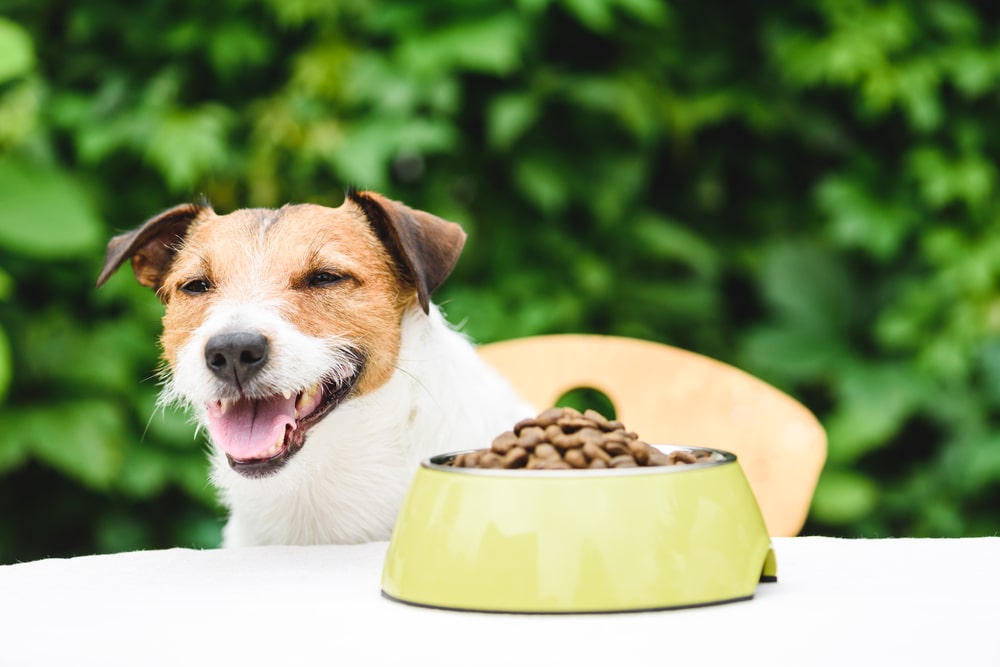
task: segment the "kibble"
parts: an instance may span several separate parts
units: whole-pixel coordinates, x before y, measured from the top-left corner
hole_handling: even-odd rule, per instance
[[[713,460],[713,452],[704,449],[676,450],[665,453],[641,440],[635,432],[628,431],[620,421],[608,419],[596,411],[588,409],[583,414],[572,408],[549,408],[535,417],[521,420],[512,429],[497,436],[489,449],[474,450],[457,455],[448,465],[467,468],[495,468],[541,470],[595,469],[688,465]]]

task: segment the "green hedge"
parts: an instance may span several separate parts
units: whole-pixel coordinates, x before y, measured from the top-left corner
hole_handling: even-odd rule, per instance
[[[712,3],[649,0],[383,1],[253,0],[55,3],[50,0],[7,0],[0,37],[0,561],[175,544],[205,546],[217,543],[221,516],[206,478],[203,444],[183,415],[155,409],[159,304],[123,270],[100,292],[92,288],[107,237],[170,205],[205,194],[219,211],[302,200],[338,205],[348,184],[372,188],[462,223],[471,236],[464,257],[437,299],[480,342],[546,332],[591,331],[662,340],[736,364],[793,393],[817,413],[829,430],[830,455],[805,532],[852,536],[948,536],[996,534],[1000,496],[1000,302],[996,288],[1000,271],[995,120],[1000,112],[1000,40],[995,11],[963,0]]]

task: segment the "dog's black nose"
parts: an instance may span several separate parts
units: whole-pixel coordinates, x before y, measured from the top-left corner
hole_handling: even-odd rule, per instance
[[[236,387],[243,387],[266,363],[268,356],[268,341],[264,336],[256,332],[229,332],[212,336],[205,345],[205,358],[207,366],[217,377]]]

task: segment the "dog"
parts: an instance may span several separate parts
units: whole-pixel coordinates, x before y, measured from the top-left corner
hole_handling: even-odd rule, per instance
[[[471,342],[448,324],[430,297],[454,269],[467,237],[460,226],[370,191],[350,190],[338,209],[305,203],[274,209],[244,209],[220,216],[207,204],[185,204],[166,210],[133,230],[111,238],[97,285],[102,285],[128,259],[139,283],[152,289],[165,305],[161,343],[163,361],[161,403],[187,406],[210,438],[213,482],[230,514],[223,531],[223,545],[358,543],[388,539],[412,475],[422,459],[441,453],[489,446],[492,438],[534,412],[500,375],[480,360]]]

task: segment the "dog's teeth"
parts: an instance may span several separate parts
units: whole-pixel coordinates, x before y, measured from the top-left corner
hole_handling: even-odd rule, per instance
[[[225,415],[231,404],[231,401],[228,399],[223,399],[219,402],[220,408],[220,414]]]
[[[286,400],[291,398],[292,394],[291,390],[286,389],[281,392],[283,396]]]
[[[296,402],[296,409],[297,411],[304,406],[310,404],[320,389],[319,384],[316,384],[303,391]]]

